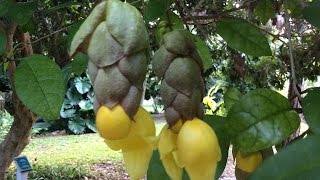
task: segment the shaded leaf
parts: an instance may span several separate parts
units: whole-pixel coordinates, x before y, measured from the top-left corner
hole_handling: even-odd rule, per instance
[[[37,1],[31,1],[27,2],[20,2],[16,3],[11,6],[10,6],[9,10],[7,14],[10,18],[18,24],[21,25],[25,24],[29,21],[32,16],[34,12],[37,7]]]
[[[61,109],[60,114],[61,117],[64,118],[71,118],[76,116],[76,109]]]
[[[1,1],[0,2],[0,17],[3,16],[5,16],[7,13],[11,5],[14,3],[13,0],[3,0]]]
[[[251,24],[243,20],[235,19],[222,19],[217,22],[216,27],[217,32],[228,44],[231,47],[249,55],[256,56],[267,56],[272,55],[270,47],[268,43],[267,39],[259,29]]]
[[[2,55],[6,52],[7,38],[5,31],[4,33],[0,28],[0,55]]]
[[[233,105],[227,116],[226,130],[230,136],[232,144],[244,152],[253,152],[264,149],[281,142],[294,132],[296,131],[300,124],[300,119],[297,113],[292,108],[288,99],[276,92],[268,89],[256,89],[241,97],[239,101]]]
[[[78,21],[73,24],[68,32],[67,40],[66,45],[67,43],[67,48],[70,55],[70,50],[72,41],[76,33],[77,32],[84,21],[85,20],[81,20],[79,21]]]
[[[94,120],[86,119],[84,121],[86,126],[91,130],[94,132],[98,132],[97,131],[96,125]]]
[[[149,0],[144,9],[145,10],[144,15],[146,21],[148,22],[153,21],[165,14],[165,13],[172,3],[172,0]]]
[[[319,29],[320,29],[320,19],[319,21],[320,14],[320,10],[319,12],[320,6],[320,1],[318,0],[319,1],[314,1],[304,8],[302,12],[303,13],[303,17],[311,24]]]
[[[206,43],[198,36],[194,36],[195,38],[195,44],[198,52],[203,62],[204,66],[204,71],[205,71],[210,68],[212,67],[213,60],[212,59],[210,50]]]
[[[78,134],[82,134],[84,131],[86,127],[84,121],[82,120],[78,121],[74,120],[69,120],[68,123],[68,127],[73,133]]]
[[[258,17],[262,24],[266,24],[270,18],[274,17],[275,15],[275,11],[273,3],[272,4],[271,0],[260,0],[254,11],[254,14]]]
[[[216,173],[215,179],[217,179],[220,177],[224,170],[227,162],[228,156],[229,147],[230,143],[230,140],[228,136],[225,132],[226,132],[225,127],[225,122],[226,122],[224,117],[212,115],[205,115],[203,120],[211,126],[214,130],[217,136],[219,143],[221,151],[221,159],[218,163]]]
[[[320,135],[320,113],[319,109],[320,105],[320,88],[316,88],[311,90],[310,90],[303,100],[302,105],[304,116],[312,132],[316,133],[316,134]]]
[[[61,71],[59,67],[55,62],[48,58],[44,56],[40,55],[31,55],[33,56],[26,57],[19,65],[16,69],[14,76],[16,90],[17,94],[21,100],[30,110],[39,115],[47,119],[55,119],[59,117],[59,113],[64,99],[64,93],[65,93],[63,77]]]
[[[72,70],[74,73],[74,74],[79,76],[84,72],[87,67],[88,62],[89,58],[88,55],[87,55],[83,53],[79,52],[75,55],[77,56],[74,56],[74,60],[72,62]]]
[[[28,22],[25,24],[19,26],[19,30],[23,31],[21,32],[25,32],[34,33],[36,30],[36,28],[34,23],[31,18],[30,18]]]
[[[242,95],[240,91],[236,88],[231,87],[233,88],[228,88],[225,94],[224,95],[224,105],[227,110],[230,110],[235,103],[238,102]]]
[[[163,167],[162,163],[160,159],[159,151],[157,150],[155,151],[154,151],[151,159],[150,162],[147,174],[147,179],[150,180],[156,180],[160,179],[163,180],[170,180],[170,178],[167,174],[164,167]]]
[[[90,89],[92,85],[91,86],[91,82],[89,78],[87,77],[81,78],[83,77],[76,77],[74,80],[75,86],[79,93],[82,94],[89,92]]]
[[[81,100],[82,99],[83,99],[82,95],[80,94],[74,86],[70,87],[67,91],[66,96],[69,104],[74,105],[78,105],[78,104]]]
[[[161,17],[157,26],[156,33],[156,38],[159,44],[160,44],[161,41],[165,33],[171,32],[171,30],[184,29],[184,24],[181,18],[177,15],[171,11],[169,11]]]
[[[63,77],[64,81],[65,88],[66,88],[69,81],[70,77],[72,73],[72,63],[69,63],[63,67],[62,70]]]
[[[287,4],[289,11],[290,15],[295,18],[301,18],[302,16],[302,9],[303,11],[302,7],[301,2],[300,0],[287,0]]]
[[[320,156],[318,155],[320,151],[320,136],[310,136],[305,139],[302,139],[295,142],[284,148],[274,156],[269,158],[260,166],[256,170],[249,179],[252,180],[269,180],[299,179],[319,179],[320,160]]]

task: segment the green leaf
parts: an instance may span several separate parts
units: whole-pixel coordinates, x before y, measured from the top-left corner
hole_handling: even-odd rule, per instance
[[[81,78],[83,77],[76,77],[74,81],[76,89],[77,89],[80,94],[84,94],[88,92],[89,92],[90,89],[92,85],[91,86],[91,82],[89,78],[87,77]]]
[[[25,24],[29,21],[32,16],[34,12],[37,7],[37,1],[31,1],[29,2],[20,2],[13,4],[15,5],[10,6],[10,8],[7,15],[14,21],[18,24],[20,25],[24,25]]]
[[[234,87],[227,89],[226,93],[224,95],[224,105],[227,110],[230,110],[235,103],[238,102],[242,95],[240,91],[236,88],[232,88]]]
[[[55,119],[59,117],[59,113],[64,99],[64,95],[65,91],[64,87],[64,83],[61,71],[58,65],[52,60],[47,57],[40,55],[33,55],[28,57],[24,58],[17,68],[14,75],[15,85],[17,94],[21,100],[30,110],[39,115],[47,119]]]
[[[262,24],[266,24],[270,18],[274,17],[275,16],[275,12],[273,2],[272,4],[271,0],[260,0],[254,11],[254,14],[258,17]]]
[[[228,18],[229,19],[223,19],[219,20],[216,24],[216,29],[218,34],[227,42],[229,46],[242,52],[248,55],[257,56],[268,56],[272,55],[270,47],[267,39],[259,29],[251,24],[243,20],[236,19],[232,19]]]
[[[165,14],[168,9],[172,3],[172,0],[149,0],[144,9],[145,10],[144,15],[146,21],[148,22],[153,21]]]
[[[83,121],[79,120],[80,121],[74,120],[69,120],[68,123],[68,127],[73,133],[78,134],[82,134],[84,131],[86,127],[84,121],[82,120]]]
[[[62,108],[60,112],[60,116],[63,118],[72,118],[76,116],[77,114],[76,113],[76,109],[64,109]]]
[[[86,126],[91,130],[94,132],[98,132],[97,131],[96,125],[94,120],[86,119],[84,121]]]
[[[278,93],[269,89],[256,89],[242,96],[238,102],[233,105],[227,116],[226,130],[230,136],[232,144],[244,152],[253,152],[264,149],[279,143],[284,140],[294,132],[296,131],[300,124],[300,119],[297,113],[292,108],[289,101],[285,97]]]
[[[3,16],[5,16],[7,13],[11,5],[14,3],[13,0],[3,0],[1,1],[0,2],[0,17]]]
[[[78,105],[80,105],[78,106],[82,109],[80,110],[86,111],[94,109],[93,108],[93,103],[88,100],[81,100]]]
[[[206,43],[198,36],[194,36],[195,38],[195,44],[197,48],[197,50],[203,62],[204,66],[204,71],[205,71],[210,68],[212,67],[213,60],[212,59],[210,50]]]
[[[292,17],[297,18],[301,18],[302,16],[302,9],[303,11],[302,7],[301,2],[300,0],[286,0],[287,2],[288,9],[290,10],[289,12]]]
[[[0,55],[2,55],[6,52],[7,38],[5,31],[4,33],[0,28]]]
[[[309,137],[297,141],[289,145],[283,149],[275,155],[265,160],[261,166],[259,166],[249,179],[252,180],[271,180],[300,179],[319,179],[320,160],[320,156],[318,155],[320,151],[320,136],[309,136]]]
[[[33,33],[36,31],[36,28],[34,23],[31,18],[30,19],[26,24],[22,25],[19,26],[19,28],[22,32],[26,32]]]
[[[69,63],[63,67],[62,70],[63,77],[64,81],[65,88],[67,87],[70,77],[72,73],[72,63]]]
[[[78,21],[73,24],[68,32],[67,39],[67,43],[66,41],[68,51],[70,55],[70,50],[72,41],[75,35],[84,21],[85,20],[81,20],[79,21]]]
[[[162,163],[160,159],[159,151],[157,149],[155,152],[154,150],[152,157],[150,161],[149,166],[147,173],[147,179],[150,180],[160,180],[158,179],[165,180],[170,180],[170,178],[167,174],[164,167],[163,167]]]
[[[160,44],[161,41],[165,33],[171,32],[171,30],[184,29],[184,24],[181,18],[177,15],[171,11],[169,11],[161,17],[157,26],[156,31],[156,38],[159,44]]]
[[[320,105],[320,88],[318,88],[310,90],[303,100],[302,102],[302,106],[304,114],[304,116],[312,132],[316,133],[316,134],[320,135],[320,113],[319,109]]]
[[[226,132],[225,127],[225,123],[226,121],[224,117],[211,115],[205,115],[203,120],[211,126],[214,130],[217,136],[219,143],[221,151],[222,157],[220,161],[218,162],[215,179],[217,179],[220,177],[224,170],[228,159],[228,154],[229,150],[230,140],[229,136],[224,132]]]
[[[303,17],[311,24],[319,29],[320,29],[320,19],[319,21],[320,14],[320,10],[319,12],[320,6],[320,1],[318,0],[319,1],[314,1],[304,8],[302,12],[303,13]]]
[[[39,115],[47,119],[54,119],[58,118],[64,96],[64,92],[63,79],[61,71],[58,65],[53,61],[46,56],[38,55],[34,55],[24,58],[17,68],[14,75],[15,85],[17,94],[21,100],[30,110]]]
[[[88,55],[84,54],[85,53],[78,52],[74,58],[74,60],[72,62],[72,70],[74,73],[74,74],[79,76],[84,72],[87,67],[88,62],[89,58]]]

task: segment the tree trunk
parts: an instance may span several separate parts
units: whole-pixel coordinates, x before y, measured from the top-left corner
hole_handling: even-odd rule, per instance
[[[14,158],[20,154],[29,142],[29,139],[32,126],[35,121],[35,117],[33,113],[22,103],[18,97],[15,92],[13,76],[14,71],[16,66],[15,61],[10,61],[8,69],[8,73],[13,91],[12,95],[13,101],[14,111],[15,109],[14,116],[14,121],[11,127],[9,132],[2,143],[0,145],[0,180],[4,180],[5,178],[6,169],[10,166]],[[26,56],[31,55],[33,52],[32,47],[30,43],[30,37],[28,33],[23,33],[20,38],[23,46],[22,50],[22,54]],[[12,24],[11,26],[6,29],[7,39],[7,53],[13,49],[13,37],[17,26],[16,24]]]

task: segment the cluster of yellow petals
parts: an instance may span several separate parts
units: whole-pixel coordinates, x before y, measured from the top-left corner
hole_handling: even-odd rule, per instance
[[[105,143],[113,150],[121,150],[123,155],[124,160],[126,169],[131,179],[135,180],[143,178],[146,174],[153,151],[156,147],[157,142],[156,135],[155,125],[153,120],[150,114],[144,108],[140,106],[137,112],[132,121],[128,116],[120,105],[116,105],[111,110],[104,106],[101,106],[97,112],[96,121],[97,128],[100,135],[102,137],[105,139]]]

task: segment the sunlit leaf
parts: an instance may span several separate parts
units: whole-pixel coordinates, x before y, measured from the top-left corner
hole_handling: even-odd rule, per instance
[[[267,56],[271,55],[271,50],[269,45],[267,39],[259,29],[248,22],[243,20],[237,19],[233,19],[227,18],[229,19],[222,19],[218,21],[217,20],[216,27],[217,33],[227,42],[229,46],[235,49],[247,54],[247,55],[258,56]]]
[[[59,117],[59,113],[64,99],[64,92],[65,94],[64,83],[62,73],[58,65],[52,60],[44,56],[40,55],[33,55],[23,59],[23,60],[18,66],[15,72],[14,77],[16,90],[17,94],[21,100],[30,110],[39,115],[47,119],[55,119]]]
[[[297,179],[319,179],[320,160],[320,156],[318,155],[320,151],[320,136],[311,136],[297,141],[283,149],[274,156],[267,159],[263,163],[253,174],[249,179],[252,180],[274,180]]]
[[[74,81],[76,89],[77,89],[80,94],[83,94],[89,92],[89,91],[91,87],[92,86],[89,78],[85,77],[84,78],[80,77],[76,77]]]
[[[300,119],[297,113],[292,108],[288,99],[276,92],[268,89],[256,89],[242,96],[238,102],[233,105],[227,116],[226,130],[230,136],[232,144],[244,152],[253,152],[264,149],[279,143],[288,137],[294,132],[296,131],[300,124]]]
[[[303,100],[302,105],[304,116],[312,132],[316,133],[316,134],[320,135],[320,109],[319,111],[320,103],[320,88],[316,88],[311,90],[310,90]]]
[[[78,134],[82,134],[84,131],[86,127],[84,122],[83,120],[77,121],[73,120],[69,120],[68,123],[68,127],[73,133]]]

